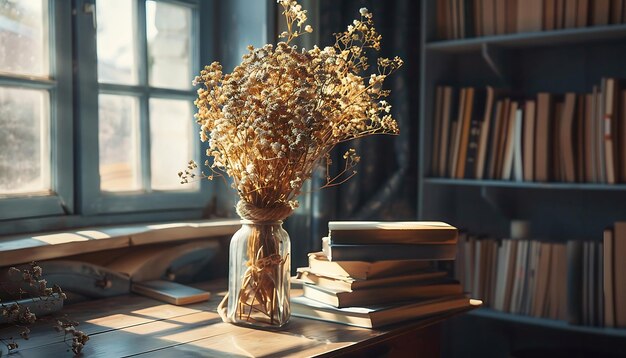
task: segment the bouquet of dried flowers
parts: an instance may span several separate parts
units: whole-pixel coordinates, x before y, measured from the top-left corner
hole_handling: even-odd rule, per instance
[[[198,91],[196,120],[201,126],[201,141],[208,141],[206,166],[211,170],[205,176],[211,179],[224,174],[232,178],[232,186],[240,196],[236,209],[242,218],[256,222],[268,222],[286,219],[298,205],[297,198],[301,191],[304,181],[310,178],[315,168],[326,164],[326,181],[324,187],[339,185],[357,173],[354,169],[360,158],[352,148],[344,154],[345,165],[337,175],[329,175],[331,150],[339,143],[376,134],[398,134],[398,126],[390,113],[391,105],[384,100],[390,93],[382,88],[386,78],[403,64],[399,57],[370,60],[367,52],[380,50],[381,37],[374,28],[372,14],[365,8],[360,9],[360,19],[354,20],[344,32],[335,34],[335,46],[298,50],[290,41],[314,30],[306,23],[307,13],[296,1],[278,0],[286,20],[287,28],[279,37],[286,39],[275,46],[268,44],[260,48],[250,46],[241,63],[230,73],[224,74],[218,61],[205,67],[193,83],[204,85]],[[243,305],[244,309],[272,312],[272,296],[277,280],[259,278],[243,288],[241,297],[252,298],[252,302],[264,302],[259,309],[249,302]],[[264,241],[264,233],[255,233],[248,242],[249,276],[259,271],[255,261],[277,254],[277,243]],[[197,165],[191,161],[189,167],[178,175],[187,183]],[[365,74],[371,65],[374,69],[373,73]],[[278,266],[281,260],[274,260]]]

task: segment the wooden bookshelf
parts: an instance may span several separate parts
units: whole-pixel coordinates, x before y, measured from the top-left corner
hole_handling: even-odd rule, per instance
[[[530,97],[540,92],[561,93],[569,92],[588,93],[604,77],[626,78],[626,67],[622,64],[626,55],[626,25],[611,25],[480,37],[452,40],[438,40],[436,33],[436,0],[424,0],[421,9],[421,44],[418,157],[418,220],[442,220],[473,233],[501,237],[509,236],[511,220],[529,221],[531,238],[557,242],[569,240],[602,240],[602,230],[614,222],[626,220],[626,183],[615,184],[550,182],[526,182],[495,180],[477,180],[434,177],[431,168],[435,90],[437,85],[448,85],[456,88],[489,86],[513,90],[517,96]],[[514,323],[557,329],[564,335],[576,333],[600,337],[626,337],[626,329],[616,329],[570,325],[560,321],[509,314],[481,308],[470,315],[511,323],[510,340],[515,338]],[[566,346],[573,343],[564,338],[559,344]],[[465,343],[471,344],[469,336]]]
[[[426,42],[425,49],[430,52],[463,53],[480,50],[482,46],[489,45],[498,46],[506,48],[514,48],[548,46],[580,44],[587,44],[597,42],[604,42],[612,40],[622,40],[626,39],[626,25],[623,24],[619,25],[597,26],[589,27],[565,29],[539,32],[519,33],[502,35],[478,37],[456,40],[438,40]]]
[[[595,191],[626,191],[626,184],[609,184],[587,183],[544,182],[526,182],[498,180],[453,179],[449,178],[441,178],[425,177],[423,180],[425,185],[460,186],[489,187],[495,187],[519,189],[565,190],[582,191],[588,190]]]
[[[478,317],[503,321],[512,323],[536,326],[540,326],[551,329],[587,334],[626,338],[626,329],[620,329],[588,326],[576,325],[571,325],[564,321],[520,315],[502,312],[487,308],[481,308],[470,312],[468,314]]]

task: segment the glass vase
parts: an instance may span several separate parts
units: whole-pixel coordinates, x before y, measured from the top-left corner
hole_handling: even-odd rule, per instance
[[[236,232],[231,240],[229,254],[229,288],[227,312],[227,321],[237,324],[267,327],[280,327],[287,323],[290,317],[290,239],[288,233],[282,228],[282,221],[268,222],[255,222],[243,220],[241,229]]]

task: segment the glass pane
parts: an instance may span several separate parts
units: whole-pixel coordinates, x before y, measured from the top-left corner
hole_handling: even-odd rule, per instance
[[[147,19],[146,17],[149,61],[149,81],[151,86],[157,87],[183,89],[190,89],[192,80],[190,48],[191,30],[191,9],[187,7],[163,2],[147,1],[146,5]]]
[[[0,0],[0,72],[26,75],[45,76],[49,75],[48,62],[48,2],[44,0],[29,0],[25,1],[11,0]]]
[[[177,173],[185,168],[189,160],[197,158],[193,153],[193,145],[192,140],[196,139],[191,128],[194,121],[190,102],[181,100],[157,99],[153,98],[150,102],[150,121],[151,173],[151,185],[153,190],[186,190],[198,188],[199,180],[182,185]]]
[[[98,64],[98,77],[100,82],[127,84],[137,84],[138,80],[137,69],[137,48],[135,40],[136,22],[135,1],[125,0],[108,0],[97,2],[97,42]]]
[[[99,159],[100,187],[102,191],[130,191],[142,189],[141,180],[138,101],[136,97],[103,94],[99,94]]]
[[[13,194],[45,191],[50,189],[50,166],[49,127],[49,96],[46,90],[30,90],[4,87],[0,87],[0,194]]]

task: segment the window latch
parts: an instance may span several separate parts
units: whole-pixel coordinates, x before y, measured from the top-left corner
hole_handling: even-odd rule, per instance
[[[95,14],[96,8],[95,10],[96,5],[93,3],[84,3],[83,6],[83,12],[86,14],[90,14],[92,18],[93,28],[97,30],[97,21],[96,12]]]

